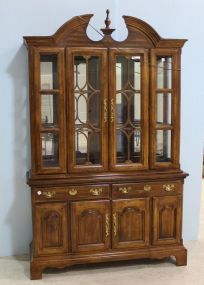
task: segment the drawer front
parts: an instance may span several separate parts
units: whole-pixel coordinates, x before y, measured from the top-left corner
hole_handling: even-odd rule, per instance
[[[37,202],[51,200],[71,200],[84,199],[109,198],[110,194],[110,189],[109,185],[105,185],[104,184],[100,185],[86,185],[61,187],[39,188],[35,188],[33,192],[34,201]]]
[[[125,198],[138,197],[143,196],[141,197],[148,196],[158,196],[169,195],[182,194],[182,183],[179,181],[167,181],[169,182],[164,182],[156,183],[152,182],[144,183],[135,183],[117,184],[113,184],[113,189],[112,194],[113,198]]]

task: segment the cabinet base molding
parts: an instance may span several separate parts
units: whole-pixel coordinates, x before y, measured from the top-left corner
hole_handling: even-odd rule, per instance
[[[177,246],[153,247],[150,248],[125,251],[110,251],[101,253],[89,254],[81,254],[79,255],[75,254],[67,256],[63,255],[64,256],[36,257],[32,257],[32,245],[31,248],[30,275],[32,280],[42,279],[42,274],[45,269],[50,268],[62,268],[71,266],[76,264],[95,263],[128,260],[141,259],[145,258],[154,259],[158,259],[158,260],[172,256],[177,260],[175,262],[176,266],[183,266],[187,265],[187,250],[182,244]]]

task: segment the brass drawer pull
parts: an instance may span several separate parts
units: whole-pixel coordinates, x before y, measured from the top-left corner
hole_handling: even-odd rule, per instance
[[[105,225],[106,223],[105,234],[107,238],[109,235],[110,224],[109,223],[109,214],[106,214],[105,217]]]
[[[78,192],[77,189],[70,189],[69,191],[69,195],[73,196],[77,195]]]
[[[128,194],[128,193],[131,189],[131,187],[119,187],[119,191],[123,194]]]
[[[105,98],[104,101],[104,123],[107,123],[108,115],[108,111],[107,98]]]
[[[164,190],[168,192],[170,192],[174,190],[175,186],[174,184],[164,184],[163,187]]]
[[[97,188],[93,189],[90,189],[90,193],[95,196],[98,196],[102,193],[103,189],[101,188]]]
[[[151,190],[151,186],[149,185],[145,185],[144,187],[144,191],[148,192],[149,191]]]
[[[53,198],[56,194],[56,192],[54,191],[45,191],[41,194],[44,196],[49,199]]]
[[[113,233],[115,237],[117,234],[117,215],[115,212],[113,215]]]

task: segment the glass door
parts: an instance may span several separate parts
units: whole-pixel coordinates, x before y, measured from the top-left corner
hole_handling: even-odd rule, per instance
[[[180,95],[179,93],[180,89],[179,82],[180,72],[179,55],[177,51],[173,50],[167,50],[157,49],[152,51],[152,60],[151,67],[152,65],[151,80],[152,84],[151,89],[151,130],[151,168],[160,168],[179,167],[179,129]]]
[[[68,110],[70,110],[68,119],[69,125],[69,136],[70,150],[68,155],[69,157],[69,170],[72,172],[77,172],[98,171],[107,170],[107,138],[108,116],[107,82],[107,49],[71,48],[67,50],[67,74],[69,98],[69,103]]]
[[[110,151],[109,153],[112,170],[132,170],[147,169],[148,165],[148,84],[148,51],[143,49],[110,49],[109,67],[110,69],[110,102],[109,106],[110,116]]]
[[[32,130],[32,135],[34,138],[35,144],[33,148],[37,150],[37,155],[32,157],[37,157],[36,166],[37,173],[62,173],[66,172],[65,147],[64,122],[65,113],[64,108],[64,50],[59,48],[35,48],[34,55],[34,65],[36,71],[34,75],[35,87],[34,91],[35,93],[34,100],[31,105],[31,113],[34,106],[35,110],[35,116],[31,116],[34,121],[34,130]]]

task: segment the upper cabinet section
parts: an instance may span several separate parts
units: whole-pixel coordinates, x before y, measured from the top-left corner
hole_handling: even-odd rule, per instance
[[[39,177],[45,175],[51,175],[63,177],[70,175],[105,172],[118,172],[158,170],[179,169],[180,75],[180,59],[181,49],[186,40],[162,39],[154,29],[148,24],[139,19],[127,16],[123,16],[128,32],[128,37],[122,42],[117,42],[111,37],[114,30],[110,26],[109,11],[107,11],[104,28],[97,32],[102,35],[102,39],[98,41],[92,41],[87,35],[86,31],[92,15],[86,15],[76,16],[59,28],[53,36],[24,37],[29,53],[31,134],[32,154],[32,177]]]

